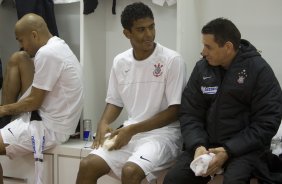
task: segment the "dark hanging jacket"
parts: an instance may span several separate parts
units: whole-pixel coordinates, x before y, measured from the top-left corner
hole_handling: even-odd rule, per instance
[[[52,35],[57,36],[59,36],[55,18],[54,9],[54,5],[53,0],[15,0],[18,18],[19,19],[23,16],[28,13],[34,13],[39,15],[42,16],[46,23]]]

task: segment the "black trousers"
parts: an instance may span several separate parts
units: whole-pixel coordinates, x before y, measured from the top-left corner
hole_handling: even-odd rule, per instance
[[[226,164],[226,166],[224,169],[224,184],[249,184],[252,176],[252,172],[254,171],[255,166],[254,164],[258,157],[254,156],[254,152],[234,159],[230,159]],[[164,184],[206,184],[210,181],[210,177],[199,177],[195,176],[194,172],[190,168],[190,164],[193,159],[193,155],[192,155],[185,151],[179,158],[174,166],[167,174],[164,180]]]

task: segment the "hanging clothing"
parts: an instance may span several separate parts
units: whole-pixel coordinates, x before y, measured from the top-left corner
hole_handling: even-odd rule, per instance
[[[94,12],[97,7],[98,3],[98,0],[83,0],[84,6],[83,14],[87,14],[86,15]]]
[[[54,9],[54,5],[53,0],[15,0],[18,18],[19,19],[23,16],[28,13],[34,13],[40,15],[45,21],[52,35],[57,36],[58,36],[58,32],[55,18]]]
[[[116,14],[116,0],[113,0],[112,7],[112,14]]]
[[[160,6],[164,6],[164,3],[167,2],[168,6],[172,6],[172,5],[176,4],[177,1],[175,0],[152,0],[153,3],[159,5]]]
[[[94,12],[98,5],[98,0],[83,0],[84,5],[83,14],[85,14],[86,15]],[[112,14],[116,14],[116,0],[113,0],[112,5]],[[60,1],[65,1],[63,0],[57,0]],[[73,0],[68,0],[71,1],[75,1]]]

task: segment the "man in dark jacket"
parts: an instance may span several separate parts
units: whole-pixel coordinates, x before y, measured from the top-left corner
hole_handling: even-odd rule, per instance
[[[262,156],[269,150],[272,137],[274,136],[278,129],[281,122],[282,102],[282,93],[278,82],[271,68],[261,56],[254,46],[247,41],[242,39],[239,31],[231,21],[223,18],[216,18],[202,28],[202,37],[204,47],[202,53],[203,58],[196,65],[192,73],[189,81],[183,93],[180,112],[180,119],[182,135],[184,140],[185,150],[172,170],[169,171],[164,182],[166,184],[203,184],[208,182],[212,178],[208,177],[214,175],[223,168],[224,170],[224,184],[244,184],[249,183],[251,177],[255,175],[262,181],[266,183],[277,183],[268,173],[267,167],[262,166]],[[205,154],[213,157],[208,164],[207,170],[195,176],[195,174],[190,167],[190,163],[197,158]],[[263,177],[258,175],[263,172]]]

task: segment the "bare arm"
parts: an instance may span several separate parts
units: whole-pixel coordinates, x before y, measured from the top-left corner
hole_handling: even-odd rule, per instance
[[[177,116],[179,107],[179,105],[173,105],[171,106],[170,106],[166,109],[165,110],[158,113],[152,117],[144,121],[134,124],[128,126],[117,130],[112,133],[111,137],[118,135],[114,145],[112,146],[110,150],[116,149],[120,149],[122,146],[126,145],[135,134],[152,130],[163,127],[177,120]]]
[[[104,111],[100,121],[98,124],[97,130],[96,132],[96,136],[92,146],[92,148],[96,148],[96,150],[99,146],[103,144],[104,138],[106,133],[111,132],[111,130],[109,126],[112,122],[116,120],[117,116],[118,117],[122,110],[122,107],[119,107],[112,104],[107,103],[107,104]]]
[[[16,115],[25,112],[31,112],[31,111],[39,109],[39,108],[42,104],[47,92],[47,91],[32,87],[30,94],[25,98],[15,103],[0,106],[0,116],[11,115]]]
[[[174,105],[170,106],[166,109],[165,110],[158,113],[152,117],[142,122],[132,125],[129,126],[130,130],[130,132],[134,135],[141,132],[144,132],[160,128],[169,124],[177,120],[179,105]]]

